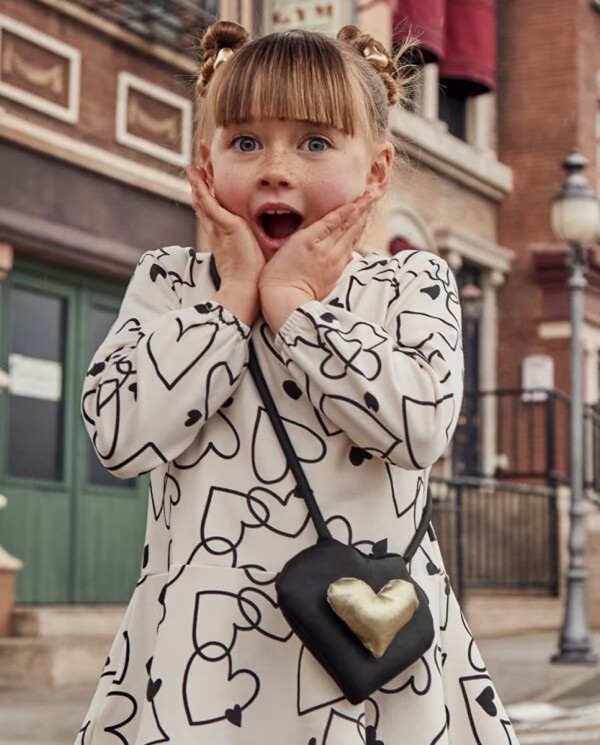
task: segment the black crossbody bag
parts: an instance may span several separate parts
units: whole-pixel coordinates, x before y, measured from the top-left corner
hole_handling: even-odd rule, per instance
[[[252,342],[249,344],[249,368],[291,470],[297,482],[296,494],[304,499],[318,536],[316,543],[289,559],[276,577],[275,584],[279,607],[290,626],[306,647],[334,680],[350,703],[358,704],[418,660],[433,645],[434,625],[426,594],[410,575],[407,565],[416,552],[429,526],[432,512],[432,498],[429,489],[422,519],[404,555],[375,552],[369,555],[333,538],[322,515],[261,371]],[[209,270],[217,290],[221,282],[212,256]]]

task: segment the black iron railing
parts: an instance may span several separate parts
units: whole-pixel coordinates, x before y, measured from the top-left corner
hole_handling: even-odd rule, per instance
[[[511,592],[559,595],[558,515],[555,490],[551,488],[517,484],[488,479],[467,478],[448,480],[432,478],[430,482],[434,499],[434,512],[433,523],[447,569],[457,594],[461,596],[468,590],[500,590]]]
[[[562,484],[568,485],[570,468],[570,397],[560,390],[544,390],[501,389],[492,391],[465,392],[461,416],[454,438],[453,455],[453,473],[457,476],[492,476],[509,480],[543,484],[553,487]],[[586,492],[600,500],[600,404],[584,406],[584,477]],[[484,462],[483,437],[486,416],[492,417],[494,433],[494,462],[491,470]]]
[[[585,486],[588,491],[588,496],[599,505],[600,503],[600,402],[594,405],[586,405],[584,412],[584,441],[585,445],[584,454]]]
[[[86,8],[106,19],[143,37],[149,41],[170,47],[185,54],[195,55],[197,51],[197,38],[201,30],[218,19],[218,0],[71,0],[77,4]]]

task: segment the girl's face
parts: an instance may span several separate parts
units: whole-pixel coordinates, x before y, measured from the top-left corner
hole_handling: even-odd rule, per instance
[[[252,230],[267,262],[294,232],[309,225],[340,206],[355,200],[368,188],[377,199],[386,192],[393,153],[392,145],[371,146],[361,135],[350,136],[334,128],[291,120],[265,119],[218,128],[210,147],[201,144],[200,156],[215,196],[222,206],[245,220]]]

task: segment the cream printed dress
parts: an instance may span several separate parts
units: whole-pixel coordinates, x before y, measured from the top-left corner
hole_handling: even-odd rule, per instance
[[[278,609],[273,579],[288,558],[315,542],[315,533],[248,369],[248,341],[252,337],[262,369],[333,536],[367,551],[386,539],[388,550],[402,553],[410,542],[424,507],[430,466],[448,446],[460,409],[463,379],[459,304],[454,279],[443,259],[424,251],[405,251],[391,259],[355,254],[332,292],[321,302],[309,302],[293,312],[275,337],[260,316],[251,330],[214,301],[208,255],[178,246],[144,254],[128,287],[118,319],[95,356],[85,380],[82,404],[84,420],[102,463],[116,475],[131,477],[150,471],[147,529],[140,576],[76,742],[80,745],[440,745],[516,745],[517,741],[449,583],[432,529],[411,562],[411,572],[427,594],[436,627],[435,643],[417,662],[360,705],[353,707],[292,633]]]

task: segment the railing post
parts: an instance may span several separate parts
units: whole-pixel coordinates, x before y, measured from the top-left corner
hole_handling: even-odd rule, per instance
[[[592,485],[595,491],[600,497],[600,402],[592,406]]]
[[[550,391],[546,400],[547,419],[546,434],[546,478],[548,486],[556,486],[556,416],[556,396],[555,391]]]
[[[546,483],[552,494],[548,496],[549,544],[549,562],[552,579],[551,584],[551,594],[557,598],[560,593],[560,568],[559,532],[558,483],[558,478],[556,456],[556,393],[554,390],[549,392],[546,402],[547,419],[546,430]]]
[[[456,548],[456,566],[457,570],[456,587],[456,595],[461,605],[464,598],[465,583],[464,570],[463,538],[464,534],[463,515],[463,496],[462,492],[463,486],[461,482],[455,482],[456,493],[455,512],[456,517],[455,521],[456,531],[455,542]]]

